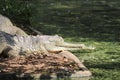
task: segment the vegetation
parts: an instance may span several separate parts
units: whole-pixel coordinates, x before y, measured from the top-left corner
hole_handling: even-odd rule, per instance
[[[120,26],[120,13],[119,15],[120,7],[120,1],[118,0],[67,0],[34,0],[36,1],[28,0],[23,1],[21,0],[1,0],[0,7],[0,13],[9,16],[16,25],[21,25],[25,26],[24,29],[27,25],[31,26],[45,34],[58,34],[64,37],[66,41],[84,43],[88,45],[92,45],[96,47],[95,51],[81,50],[72,52],[80,58],[78,59],[84,60],[84,63],[89,69],[93,74],[93,78],[90,79],[93,80],[119,80],[120,78],[120,41]]]
[[[83,60],[85,65],[86,65],[93,74],[93,78],[89,79],[92,80],[119,80],[120,78],[120,67],[119,69],[120,63],[120,43],[118,42],[113,42],[99,41],[91,40],[90,38],[86,38],[78,37],[80,38],[71,37],[73,38],[69,38],[65,39],[68,41],[73,41],[77,39],[77,41],[81,42],[82,43],[94,45],[97,48],[93,51],[87,51],[83,50],[72,52],[76,54],[75,55],[79,57],[79,59]]]

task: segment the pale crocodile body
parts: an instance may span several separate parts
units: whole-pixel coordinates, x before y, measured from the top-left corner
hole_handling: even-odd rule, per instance
[[[14,43],[14,45],[10,45],[11,48],[19,52],[20,53],[34,53],[35,52],[44,53],[57,51],[55,48],[55,43],[50,41],[51,39],[51,37],[53,38],[54,37],[56,36],[48,36],[47,35],[45,36],[36,35],[38,36],[15,36],[13,37]],[[60,51],[62,50],[57,50]]]
[[[86,49],[93,49],[95,48],[85,46],[84,44],[72,44],[64,42],[63,38],[57,35],[53,36],[44,35],[32,36],[16,36],[8,34],[4,32],[1,32],[0,30],[0,38],[1,42],[0,43],[1,45],[5,45],[4,49],[2,46],[0,49],[1,52],[6,51],[8,51],[7,53],[9,53],[13,55],[14,56],[22,54],[31,53],[37,52],[41,53],[45,53],[49,52],[48,53],[50,52],[55,53],[60,52],[66,50],[71,50]],[[9,47],[9,51],[8,50]]]

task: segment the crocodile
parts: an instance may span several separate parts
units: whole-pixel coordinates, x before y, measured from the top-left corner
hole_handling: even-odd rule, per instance
[[[69,50],[73,51],[71,50],[87,49],[93,50],[95,48],[90,46],[91,47],[89,47],[83,44],[74,44],[65,42],[63,38],[61,36],[55,35],[52,36],[48,35],[41,35],[33,36],[31,35],[27,36],[13,35],[0,31],[0,45],[1,43],[0,50],[0,55],[3,52],[5,52],[6,55],[13,56],[23,55],[27,55],[31,53],[58,53],[64,51]]]
[[[28,34],[23,31],[23,30],[16,26],[14,26],[10,19],[0,14],[0,31],[3,31],[12,35],[16,35],[27,36]]]

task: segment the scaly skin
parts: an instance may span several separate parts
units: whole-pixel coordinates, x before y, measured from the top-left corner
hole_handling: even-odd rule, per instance
[[[23,55],[27,55],[29,53],[39,52],[40,53],[56,53],[67,50],[72,50],[87,49],[95,49],[92,47],[88,47],[83,44],[73,44],[64,42],[63,38],[57,35],[53,36],[44,35],[40,36],[42,35],[34,36],[15,36],[8,34],[4,32],[0,32],[1,37],[0,38],[0,39],[4,41],[1,45],[3,45],[3,43],[4,43],[5,47],[5,48],[1,48],[0,52],[1,50],[1,53],[3,49],[5,52],[6,48],[8,52],[9,54],[7,55],[12,54],[12,56]],[[16,53],[13,53],[14,51]],[[9,51],[8,49],[9,47]],[[12,53],[10,53],[11,51]]]

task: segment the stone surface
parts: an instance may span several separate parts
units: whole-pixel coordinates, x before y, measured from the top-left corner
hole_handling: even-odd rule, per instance
[[[16,35],[27,36],[27,33],[26,33],[21,29],[18,27],[14,26],[10,19],[0,14],[0,31],[3,31],[12,35]]]
[[[15,78],[29,78],[44,79],[44,78],[47,79],[65,78],[81,78],[81,80],[84,76],[85,77],[87,78],[91,76],[90,70],[89,72],[87,69],[83,69],[83,66],[80,68],[79,65],[72,60],[66,58],[58,55],[59,54],[55,54],[49,53],[53,55],[47,55],[35,54],[27,56],[27,57],[22,56],[13,58],[0,58],[0,78],[1,78],[6,75],[6,77],[10,77],[11,74],[11,79],[14,75]],[[82,63],[80,64],[84,65]],[[85,66],[84,68],[86,68]]]

